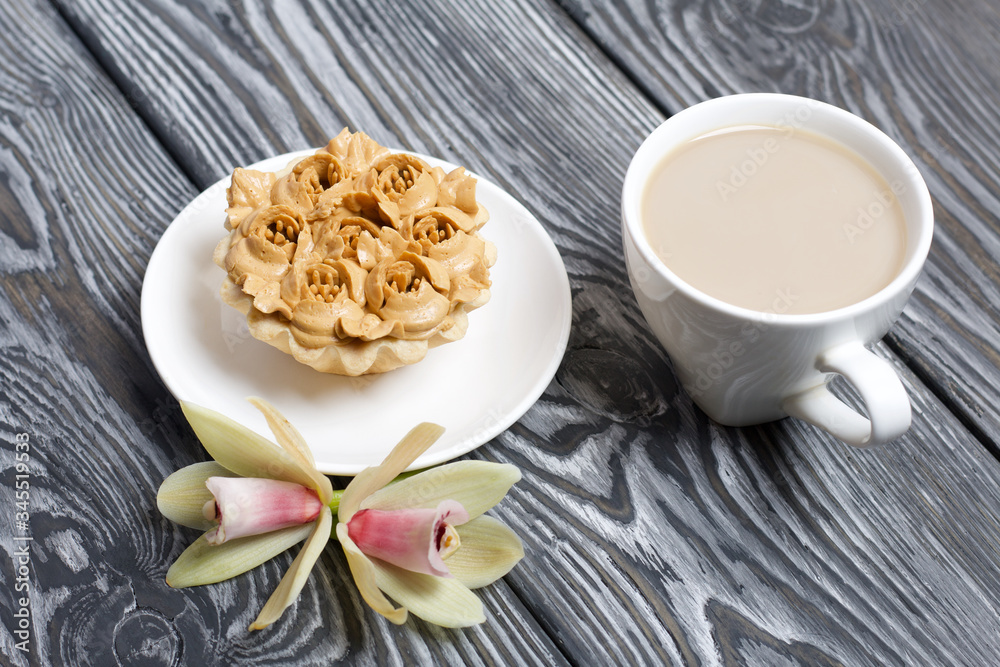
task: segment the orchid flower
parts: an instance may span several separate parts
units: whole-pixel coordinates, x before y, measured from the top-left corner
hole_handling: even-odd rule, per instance
[[[261,629],[276,620],[297,597],[331,534],[333,505],[339,496],[326,476],[316,470],[312,453],[297,430],[263,399],[249,399],[262,412],[279,445],[274,444],[245,427],[212,410],[182,401],[181,407],[192,428],[214,461],[194,464],[172,474],[162,483],[156,499],[161,513],[179,524],[208,531],[183,552],[167,572],[167,585],[178,588],[219,582],[241,574],[271,559],[302,540],[307,541],[249,629]]]
[[[308,540],[249,629],[262,629],[277,619],[298,596],[332,532],[332,512],[338,511],[336,534],[343,547],[356,584],[367,604],[396,624],[404,623],[409,611],[429,622],[448,627],[463,627],[485,621],[481,602],[470,590],[487,585],[507,573],[524,555],[520,540],[507,526],[482,514],[501,500],[521,475],[515,466],[478,461],[456,462],[393,481],[439,438],[444,428],[430,423],[419,424],[400,441],[380,466],[364,469],[343,492],[334,491],[328,478],[316,470],[312,454],[299,432],[272,406],[261,399],[249,399],[264,415],[278,446],[215,411],[182,401],[183,412],[214,461],[191,465],[170,475],[161,485],[157,498],[158,509],[168,518],[183,525],[206,530],[167,571],[167,585],[178,588],[219,582],[247,571],[271,559],[302,540]],[[386,593],[403,606],[394,608]]]
[[[397,625],[405,622],[409,611],[428,622],[447,627],[464,627],[485,621],[481,600],[469,590],[487,585],[506,574],[524,556],[521,541],[506,525],[482,514],[500,501],[521,475],[513,465],[476,461],[462,461],[430,469],[389,484],[412,463],[443,433],[442,427],[423,423],[411,431],[389,454],[380,466],[364,469],[346,488],[340,501],[336,534],[343,547],[354,579],[364,599],[373,609]],[[386,597],[386,593],[402,606],[396,608]]]

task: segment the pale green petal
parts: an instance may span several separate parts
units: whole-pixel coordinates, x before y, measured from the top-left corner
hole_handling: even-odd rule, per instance
[[[362,597],[373,610],[382,615],[392,622],[398,625],[406,621],[408,613],[405,608],[396,608],[383,594],[376,584],[376,575],[373,563],[356,545],[350,538],[346,524],[340,523],[336,527],[338,537],[344,549],[352,575]]]
[[[482,604],[478,597],[457,579],[441,577],[408,571],[382,561],[372,560],[375,569],[377,586],[413,614],[428,622],[445,627],[457,628],[471,626],[485,621]]]
[[[462,504],[473,519],[494,506],[503,498],[513,484],[520,480],[521,474],[518,468],[512,465],[478,461],[460,461],[424,471],[374,492],[360,504],[366,509],[393,510],[407,508],[434,508],[443,500],[454,500]]]
[[[325,547],[330,537],[332,524],[332,511],[324,505],[307,541],[253,623],[249,628],[250,631],[263,629],[279,618],[285,609],[295,601],[305,584],[316,561]]]
[[[320,499],[325,505],[331,503],[333,492],[332,485],[329,478],[315,470],[315,460],[309,447],[300,433],[275,407],[265,400],[257,397],[251,397],[247,400],[261,411],[277,441],[285,450],[294,456],[311,475],[314,481],[313,488],[317,491]]]
[[[365,498],[387,484],[408,467],[436,441],[444,433],[444,428],[435,424],[424,422],[415,427],[397,444],[380,465],[364,469],[350,483],[342,496],[339,511],[339,520],[344,523],[348,522]]]
[[[481,516],[456,528],[462,544],[458,550],[445,560],[445,564],[452,575],[470,589],[478,588],[492,583],[509,572],[524,556],[523,546],[519,537],[506,525],[490,516]]]
[[[275,436],[278,444],[297,457],[308,467],[315,467],[315,461],[310,449],[298,430],[269,402],[259,397],[248,397],[247,400],[263,414],[272,432]]]
[[[281,448],[231,419],[215,411],[191,403],[181,402],[182,409],[193,429],[205,448],[216,461],[233,472],[245,477],[268,478],[297,483],[308,488],[318,488],[314,476],[320,474],[303,466],[298,459]]]
[[[312,523],[263,534],[235,539],[216,546],[209,545],[203,535],[187,548],[168,570],[166,582],[171,587],[180,588],[215,583],[229,579],[249,570],[271,559],[307,537],[312,529]]]
[[[208,530],[216,526],[216,522],[203,518],[203,506],[214,497],[204,484],[209,477],[232,477],[236,475],[214,461],[192,464],[175,472],[164,480],[157,493],[157,505],[160,512],[171,521],[185,526],[202,530]]]

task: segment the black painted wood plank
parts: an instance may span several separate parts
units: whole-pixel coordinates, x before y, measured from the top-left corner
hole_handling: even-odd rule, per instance
[[[318,144],[346,123],[379,139],[462,162],[506,186],[538,214],[560,246],[575,290],[572,347],[547,395],[514,427],[473,456],[513,462],[526,474],[501,514],[525,536],[529,555],[507,578],[563,651],[580,664],[723,663],[973,664],[994,662],[1000,653],[995,627],[1000,591],[996,577],[1000,466],[884,345],[877,350],[897,363],[918,407],[914,428],[899,444],[871,452],[856,452],[793,422],[739,430],[710,425],[682,394],[632,300],[620,255],[617,211],[622,174],[635,146],[663,117],[557,8],[541,3],[433,2],[403,9],[394,3],[285,2],[279,15],[258,2],[207,11],[172,2],[124,3],[90,0],[63,9],[124,90],[135,90],[141,112],[201,186],[225,174],[231,166],[289,149]],[[177,74],[162,63],[182,62],[199,76]]]
[[[165,226],[197,191],[130,106],[137,98],[124,97],[49,4],[14,0],[0,5],[0,195],[0,508],[0,663],[44,665],[381,664],[434,663],[502,664],[506,663],[563,664],[562,655],[503,581],[482,591],[490,623],[465,632],[436,629],[416,620],[399,629],[371,613],[358,595],[336,543],[327,548],[297,604],[269,630],[250,635],[246,629],[290,563],[295,550],[236,580],[206,588],[173,590],[163,583],[167,567],[197,535],[166,522],[154,506],[157,487],[169,472],[206,456],[154,372],[142,341],[139,318],[140,287],[146,262]],[[17,441],[29,440],[27,530],[16,522]],[[30,622],[26,653],[17,648],[21,596],[27,596]],[[25,544],[28,550],[28,590],[16,589]]]
[[[728,1],[714,3],[678,0],[655,4],[638,0],[610,3],[587,0],[558,0],[645,92],[663,109],[672,113],[704,99],[734,92],[780,92],[804,95],[839,105],[871,121],[904,147],[925,177],[934,200],[937,226],[928,264],[910,305],[888,337],[890,345],[979,437],[995,455],[1000,455],[1000,128],[995,111],[1000,102],[1000,15],[995,5],[964,0],[946,4],[915,0],[864,2],[859,0],[746,2]]]

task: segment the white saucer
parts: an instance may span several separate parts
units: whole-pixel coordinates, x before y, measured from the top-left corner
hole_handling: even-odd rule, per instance
[[[430,350],[422,362],[380,375],[351,378],[321,373],[294,361],[291,356],[251,337],[243,315],[220,301],[219,290],[225,273],[212,262],[212,250],[223,236],[229,176],[213,185],[191,202],[167,228],[150,258],[143,284],[141,316],[146,345],[158,373],[176,398],[215,409],[273,440],[262,416],[244,398],[257,395],[271,402],[300,430],[314,452],[318,469],[328,474],[351,475],[380,462],[402,436],[421,420],[445,425],[446,434],[411,467],[417,469],[445,462],[484,444],[518,420],[540,396],[556,372],[568,341],[571,319],[571,292],[561,256],[539,222],[516,199],[478,175],[477,197],[491,215],[481,234],[496,244],[499,259],[491,271],[491,302],[470,313],[468,334],[461,340]],[[313,150],[273,157],[251,167],[274,172]],[[420,157],[449,171],[455,166],[427,156]]]

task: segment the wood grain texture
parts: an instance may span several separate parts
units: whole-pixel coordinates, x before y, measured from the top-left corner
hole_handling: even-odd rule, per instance
[[[587,609],[595,626],[615,625],[614,608],[635,614],[629,634],[620,634],[613,659],[626,664],[721,662],[727,664],[975,664],[992,662],[1000,649],[995,630],[999,600],[996,583],[998,494],[981,469],[995,467],[988,453],[970,458],[960,450],[976,449],[955,419],[944,423],[918,418],[911,433],[894,448],[845,454],[832,442],[796,447],[791,444],[813,440],[811,432],[790,421],[777,426],[738,430],[706,425],[683,429],[684,418],[666,412],[650,421],[599,419],[576,407],[576,420],[552,434],[554,414],[572,410],[565,395],[539,407],[500,439],[507,447],[501,457],[531,471],[527,481],[540,491],[529,505],[540,517],[559,511],[559,519],[533,531],[529,552],[559,562],[559,567],[518,569],[509,578],[515,586],[523,579],[525,590],[540,590],[539,600],[559,596],[573,600],[573,609]],[[558,452],[529,447],[541,432],[572,443]],[[577,570],[577,579],[568,586],[554,570]],[[918,401],[917,408],[923,415],[941,408]],[[594,484],[595,471],[607,471],[604,484]]]
[[[171,471],[205,457],[173,401],[153,372],[140,332],[139,300],[142,275],[151,250],[168,222],[197,192],[75,35],[49,5],[17,0],[0,5],[0,199],[0,441],[0,552],[0,664],[20,665],[412,664],[499,664],[521,661],[547,665],[564,663],[561,653],[503,582],[481,591],[491,623],[465,632],[434,628],[416,620],[399,629],[371,613],[358,594],[336,543],[326,550],[294,608],[266,632],[251,634],[246,630],[290,563],[295,550],[235,580],[207,588],[172,590],[163,583],[167,567],[197,535],[165,520],[155,508],[156,488]],[[14,593],[23,529],[15,523],[15,441],[22,432],[30,441],[30,592]],[[27,653],[16,649],[14,612],[20,595],[29,595],[31,622]]]
[[[559,9],[545,3],[433,2],[403,9],[393,3],[288,2],[276,14],[263,2],[192,10],[185,2],[63,2],[62,11],[183,171],[202,187],[241,163],[322,142],[346,123],[379,139],[466,164],[516,194],[538,215],[561,249],[574,289],[574,326],[568,354],[547,394],[519,423],[473,456],[516,463],[526,476],[497,512],[526,539],[527,559],[489,594],[517,596],[489,602],[496,611],[521,599],[561,653],[577,664],[992,664],[1000,655],[997,634],[1000,465],[885,345],[878,352],[897,363],[917,406],[914,428],[899,444],[873,452],[853,452],[808,428],[789,422],[739,430],[714,426],[684,397],[632,300],[620,255],[617,206],[622,175],[633,150],[663,116]],[[267,636],[246,636],[225,610],[246,591],[236,586],[175,594],[191,622],[208,618],[206,635],[224,637],[211,655],[262,656]],[[356,646],[381,646],[393,631],[372,623],[332,647],[300,619],[281,630],[281,655],[355,657]],[[420,656],[437,646],[442,662],[467,660],[482,634],[435,634],[406,627],[402,636],[427,643],[390,656]],[[482,631],[511,641],[507,654],[494,645],[485,662],[549,661],[551,654],[532,654],[521,628],[498,613]],[[169,404],[163,408],[170,431],[153,442],[183,462],[198,454]],[[159,614],[173,619],[171,609],[148,603],[142,627],[157,627]],[[360,625],[358,609],[346,607],[332,622]],[[277,582],[277,568],[253,574],[253,582]],[[298,604],[300,610],[329,592],[320,588]],[[342,567],[330,555],[323,568]]]
[[[794,0],[749,3],[738,0],[603,3],[589,0],[559,0],[565,7],[660,108],[672,113],[707,98],[737,92],[783,92],[821,99],[851,111],[874,123],[905,148],[923,174],[935,203],[936,231],[928,263],[911,302],[888,338],[892,347],[996,455],[1000,455],[1000,155],[1000,127],[995,110],[1000,102],[1000,15],[994,5],[965,1],[945,5],[924,0],[888,0],[883,2]]]

